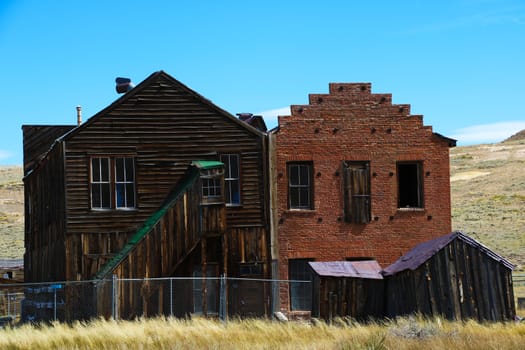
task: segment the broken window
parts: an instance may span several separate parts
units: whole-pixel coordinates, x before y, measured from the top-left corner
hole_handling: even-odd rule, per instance
[[[312,282],[313,278],[312,271],[308,263],[309,261],[313,261],[313,259],[290,259],[288,262],[289,275],[290,285],[289,283],[290,303],[291,310],[301,310],[306,311],[311,310],[312,302]]]
[[[350,223],[369,223],[371,216],[370,179],[370,171],[369,162],[344,161],[343,163],[344,197],[344,221]]]
[[[423,191],[422,168],[422,162],[398,162],[397,167],[398,189],[398,208],[423,208]]]
[[[241,203],[240,196],[239,160],[239,154],[225,154],[221,156],[221,161],[224,165],[225,171],[224,177],[225,185],[225,199],[226,205],[238,205]]]
[[[224,176],[223,169],[219,168],[214,168],[208,169],[201,170],[201,175],[200,175],[202,187],[202,203],[219,203],[223,202],[223,174]]]
[[[96,209],[109,209],[113,208],[124,209],[136,207],[135,186],[134,161],[133,157],[93,157],[91,160],[91,208]]]
[[[288,187],[289,209],[313,209],[313,188],[312,175],[313,167],[311,162],[299,162],[295,163],[289,163],[287,168],[288,172]]]

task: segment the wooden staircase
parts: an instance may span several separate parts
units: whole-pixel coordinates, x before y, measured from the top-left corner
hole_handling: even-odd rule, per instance
[[[115,312],[115,304],[111,302],[116,293],[111,281],[114,275],[119,279],[139,279],[173,277],[177,270],[199,246],[206,246],[205,241],[208,236],[224,235],[226,228],[225,206],[223,201],[206,202],[202,195],[202,178],[209,178],[209,171],[222,175],[222,163],[210,161],[192,163],[185,176],[178,184],[161,207],[147,219],[143,226],[135,233],[118,254],[102,267],[94,277],[96,282],[95,299],[97,314],[108,316]],[[155,284],[145,281],[120,282],[116,290],[118,297],[118,315],[123,318],[164,314],[165,306],[162,300],[168,297],[159,282]],[[219,179],[223,183],[223,178]]]

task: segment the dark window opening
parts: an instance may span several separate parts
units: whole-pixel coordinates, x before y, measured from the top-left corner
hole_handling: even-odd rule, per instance
[[[371,206],[370,183],[370,171],[369,162],[355,162],[345,161],[343,164],[344,190],[344,216],[345,222],[352,223],[369,223],[371,218]]]
[[[306,282],[290,282],[289,289],[290,297],[290,304],[291,310],[300,310],[307,311],[312,309],[312,286],[313,276],[312,271],[308,263],[310,261],[314,261],[311,259],[290,259],[288,263],[289,273],[289,280],[294,281],[308,281]]]
[[[313,198],[312,163],[306,163],[292,163],[288,164],[288,186],[289,208],[292,209],[313,209]]]
[[[397,164],[398,190],[398,208],[423,208],[423,183],[421,173],[422,175],[422,166],[421,162],[405,162]]]

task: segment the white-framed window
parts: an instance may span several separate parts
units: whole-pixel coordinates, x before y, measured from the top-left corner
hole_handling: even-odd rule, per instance
[[[223,178],[223,170],[218,168],[209,169],[201,170],[201,194],[203,203],[220,203],[224,201],[222,184]]]
[[[238,154],[222,154],[221,157],[221,161],[224,165],[225,196],[225,201],[226,205],[238,205],[241,203],[240,188],[240,162]]]
[[[313,176],[312,178],[313,167],[312,162],[293,162],[287,164],[288,178],[288,197],[289,209],[313,209]]]
[[[91,174],[90,178],[91,196],[91,209],[130,209],[136,207],[135,183],[135,169],[133,157],[116,157],[103,156],[99,157],[92,157],[90,162]]]

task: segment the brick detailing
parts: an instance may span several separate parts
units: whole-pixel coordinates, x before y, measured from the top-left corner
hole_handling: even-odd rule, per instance
[[[410,115],[410,104],[392,104],[392,95],[371,93],[371,83],[330,83],[328,94],[310,94],[308,105],[292,105],[290,116],[279,117],[279,126],[275,131],[275,176],[277,200],[279,279],[288,279],[288,259],[301,258],[311,258],[317,261],[329,261],[366,257],[375,258],[383,267],[391,263],[417,244],[450,232],[451,228],[450,186],[449,179],[449,140],[433,132],[431,126],[423,126],[423,117],[419,115]],[[356,224],[346,223],[343,218],[343,174],[343,161],[370,161],[371,222],[367,224]],[[314,210],[288,210],[288,177],[286,163],[292,161],[309,161],[313,162]],[[423,199],[424,209],[398,209],[396,165],[400,161],[422,161]],[[282,311],[289,311],[288,286],[282,286],[280,292]]]

